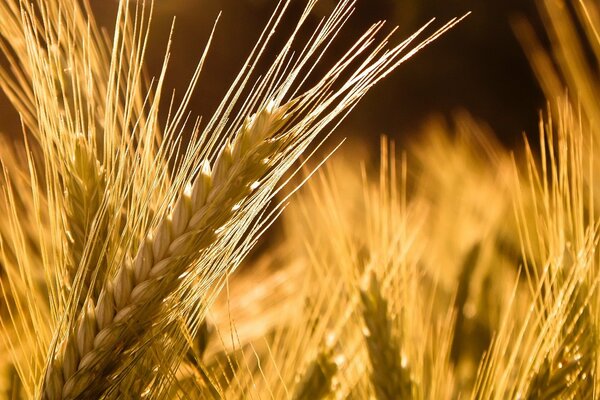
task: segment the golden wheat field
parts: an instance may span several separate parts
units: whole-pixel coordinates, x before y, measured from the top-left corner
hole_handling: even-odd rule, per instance
[[[382,85],[432,46],[443,48],[445,39],[478,12],[424,21],[413,34],[374,19],[340,52],[340,40],[366,0],[284,0],[268,3],[270,16],[211,114],[200,117],[192,106],[195,93],[200,90],[217,36],[220,16],[210,25],[193,58],[194,68],[184,87],[170,88],[171,49],[181,39],[173,28],[168,32],[156,74],[147,67],[155,7],[167,8],[168,0],[116,1],[110,27],[101,24],[89,0],[0,0],[0,89],[10,106],[0,111],[16,116],[20,125],[0,127],[0,397],[4,399],[378,399],[600,399],[600,155],[600,4],[591,0],[537,0],[542,31],[522,18],[511,24],[545,98],[545,105],[529,118],[539,123],[536,131],[526,132],[513,150],[502,145],[492,125],[465,112],[456,113],[451,123],[433,117],[409,141],[381,135],[377,152],[360,140],[339,141],[337,130],[373,87]]]

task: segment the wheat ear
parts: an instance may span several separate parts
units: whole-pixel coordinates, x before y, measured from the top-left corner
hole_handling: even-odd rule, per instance
[[[315,359],[311,361],[306,370],[296,385],[293,396],[293,400],[317,400],[325,398],[332,392],[332,379],[338,369],[337,365],[333,360],[329,351],[325,350],[318,353]]]
[[[72,399],[80,397],[90,398],[97,397],[109,384],[109,375],[116,366],[121,355],[130,348],[158,314],[161,304],[177,287],[180,281],[179,277],[189,268],[190,262],[200,251],[209,247],[218,234],[217,230],[231,219],[235,206],[250,194],[253,184],[267,172],[278,149],[286,141],[286,135],[273,136],[285,125],[287,106],[277,107],[272,102],[261,111],[247,119],[235,139],[221,150],[212,170],[206,161],[194,182],[181,194],[171,214],[162,220],[152,235],[147,237],[140,247],[134,260],[122,266],[113,280],[104,285],[96,305],[90,298],[76,325],[76,329],[68,335],[48,369],[43,387],[43,396],[48,399]]]
[[[371,383],[377,400],[402,399],[408,399],[413,398],[414,384],[408,367],[402,358],[400,338],[394,332],[388,303],[382,294],[380,284],[376,276],[372,272],[367,288],[360,291],[360,295],[363,308],[363,317],[365,324],[364,336],[372,369],[370,375]]]
[[[588,303],[589,290],[586,284],[578,284],[570,301],[572,305],[568,311],[562,331],[564,331],[556,352],[546,355],[544,361],[536,372],[531,376],[525,399],[530,400],[562,398],[592,398],[593,390],[593,380],[588,378],[594,374],[593,361],[596,357],[597,335],[594,325],[590,307]]]
[[[101,211],[103,196],[106,186],[106,178],[103,170],[94,153],[82,135],[75,142],[75,149],[71,163],[71,172],[65,175],[65,182],[66,200],[65,209],[67,234],[69,249],[67,253],[69,257],[67,268],[69,289],[77,288],[76,302],[81,308],[91,285],[93,285],[91,292],[97,298],[100,289],[99,284],[105,280],[103,274],[107,271],[106,258],[101,256],[103,239],[107,237],[108,219]],[[87,242],[91,236],[92,241],[89,247]],[[93,261],[97,265],[91,265]],[[97,282],[94,286],[92,282]]]

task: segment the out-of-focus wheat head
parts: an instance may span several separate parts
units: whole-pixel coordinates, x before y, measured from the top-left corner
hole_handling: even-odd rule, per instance
[[[425,210],[407,205],[405,194],[406,186],[406,165],[396,165],[395,148],[383,140],[379,178],[372,179],[365,168],[335,163],[319,174],[305,187],[288,215],[289,236],[296,241],[297,253],[312,267],[303,279],[304,289],[299,295],[297,317],[269,342],[269,354],[285,389],[296,398],[323,398],[323,385],[337,396],[392,398],[402,393],[412,398],[452,398],[453,382],[449,361],[453,315],[451,308],[435,296],[436,286],[433,278],[423,273],[418,264],[421,248],[414,240],[425,218]],[[307,385],[308,376],[314,376],[315,366],[321,369],[320,385]],[[294,370],[293,365],[304,365],[304,372]],[[260,363],[264,372],[267,360]]]
[[[205,331],[204,316],[226,280],[281,208],[266,209],[281,185],[280,180],[319,133],[333,128],[368,90],[393,69],[456,22],[452,21],[414,47],[408,47],[423,30],[396,46],[388,46],[388,39],[375,39],[384,25],[376,22],[324,76],[313,77],[314,67],[351,14],[353,1],[341,1],[327,18],[322,20],[306,44],[297,43],[296,34],[306,27],[313,1],[308,1],[291,34],[270,66],[256,78],[255,70],[290,2],[279,2],[259,41],[211,119],[201,129],[199,121],[190,120],[187,107],[209,47],[199,56],[199,64],[178,106],[170,101],[167,121],[158,124],[169,50],[159,76],[149,81],[144,77],[143,64],[153,3],[120,1],[113,37],[108,37],[95,23],[88,4],[74,0],[22,2],[11,0],[0,3],[0,45],[10,67],[0,70],[0,85],[23,119],[26,161],[20,164],[9,154],[3,155],[2,208],[7,218],[2,222],[2,286],[6,309],[2,315],[2,336],[20,384],[13,394],[45,399],[161,397],[177,392],[177,367],[197,336]],[[190,144],[182,146],[182,132],[191,132]],[[214,387],[212,393],[225,394]]]
[[[583,120],[589,122],[588,128],[592,135],[584,135],[583,140],[597,152],[600,145],[600,134],[598,120],[600,113],[600,93],[597,66],[600,59],[600,9],[595,1],[581,0],[576,2],[539,0],[538,6],[546,28],[546,32],[552,46],[550,53],[545,52],[532,28],[524,21],[518,20],[515,25],[517,34],[521,40],[535,72],[554,113],[558,114],[563,111],[557,109],[561,103],[554,101],[559,97],[567,97]],[[586,183],[593,186],[595,191],[600,190],[599,183],[595,181]],[[600,160],[596,157],[594,163],[599,164]],[[596,170],[600,165],[594,165]]]
[[[434,118],[424,127],[422,137],[411,146],[413,182],[411,201],[428,208],[428,217],[421,230],[417,241],[427,248],[419,263],[432,276],[436,276],[441,291],[448,301],[453,301],[457,313],[454,339],[452,345],[452,360],[455,367],[458,391],[464,394],[470,391],[479,362],[501,320],[502,316],[510,302],[520,260],[520,253],[511,196],[517,186],[518,177],[514,177],[512,157],[495,139],[489,128],[462,111],[449,123]]]
[[[595,248],[598,244],[593,191],[585,182],[593,178],[594,170],[585,160],[591,160],[591,149],[585,146],[583,138],[589,133],[567,100],[556,106],[560,113],[551,120],[549,116],[540,123],[540,139],[541,156],[538,162],[528,145],[527,164],[522,167],[527,170],[529,179],[523,181],[515,199],[524,264],[525,285],[530,289],[531,299],[528,303],[514,298],[513,310],[508,312],[491,347],[482,364],[473,398],[592,398],[596,390],[596,369],[598,340],[597,321],[597,298],[598,266]],[[535,209],[533,226],[522,222],[527,218],[523,204],[524,195],[533,200]],[[516,323],[513,318],[514,310],[528,306],[524,320]]]
[[[584,1],[572,3],[541,0],[540,5],[553,46],[552,55],[542,52],[527,24],[518,24],[518,31],[529,49],[532,63],[546,92],[549,103],[548,109],[540,119],[539,150],[537,154],[527,143],[525,162],[517,167],[523,174],[519,190],[515,192],[515,208],[519,223],[518,233],[523,255],[523,277],[533,299],[527,304],[515,298],[513,308],[528,307],[524,322],[515,323],[509,311],[482,365],[473,398],[570,398],[596,398],[598,391],[598,258],[597,179],[599,171],[597,154],[599,137],[598,76],[588,57],[599,60],[600,54],[598,7],[595,3]]]
[[[456,116],[451,127],[439,120],[432,120],[424,127],[421,139],[412,145],[412,152],[415,162],[411,169],[417,177],[414,187],[416,200],[429,205],[432,219],[437,223],[426,225],[423,240],[428,240],[431,251],[424,255],[424,265],[436,271],[443,265],[444,274],[440,276],[441,283],[446,287],[453,288],[461,273],[462,259],[474,246],[481,245],[482,237],[491,237],[492,241],[502,239],[494,237],[502,234],[501,230],[506,222],[506,214],[511,212],[510,189],[514,183],[512,172],[512,162],[510,156],[495,139],[489,128],[463,113]],[[518,248],[518,243],[508,243]]]

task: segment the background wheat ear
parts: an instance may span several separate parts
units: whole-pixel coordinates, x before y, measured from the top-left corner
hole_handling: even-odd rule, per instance
[[[453,314],[445,308],[446,314],[430,313],[432,306],[429,288],[417,271],[418,246],[412,247],[423,215],[419,207],[408,212],[403,193],[406,177],[395,163],[395,153],[384,139],[382,147],[382,162],[378,177],[353,186],[346,181],[357,178],[356,166],[351,166],[353,173],[334,165],[319,173],[304,189],[290,216],[291,237],[299,242],[296,250],[307,267],[294,312],[297,317],[283,323],[264,339],[270,347],[266,350],[258,351],[259,340],[253,348],[258,354],[248,354],[244,361],[257,363],[256,372],[250,367],[238,373],[240,384],[235,394],[242,393],[256,381],[261,393],[293,397],[297,394],[304,375],[293,368],[299,365],[317,365],[323,346],[327,345],[334,351],[329,356],[337,365],[330,396],[365,398],[377,394],[395,396],[396,386],[386,392],[385,388],[403,378],[408,378],[408,389],[403,391],[415,398],[451,398],[453,386],[449,360]],[[369,355],[397,362],[398,368],[373,371],[369,366]],[[361,296],[361,288],[372,272],[379,273],[384,284],[377,284],[374,295],[365,287]],[[373,340],[385,338],[369,347],[369,338],[364,320],[374,329]],[[411,337],[401,343],[397,335],[399,325]],[[383,286],[392,299],[389,306],[383,307]],[[372,387],[383,382],[386,387],[378,392]],[[415,307],[415,311],[404,309],[409,302]],[[437,320],[437,324],[429,325],[431,320]],[[444,329],[438,329],[443,319]],[[314,388],[313,393],[323,393]],[[354,225],[350,221],[362,221]]]
[[[361,290],[362,313],[365,325],[364,335],[371,366],[370,376],[374,391],[377,399],[393,399],[399,396],[403,398],[413,398],[413,382],[408,361],[404,358],[401,343],[397,337],[398,333],[394,327],[392,321],[393,316],[386,300],[382,295],[380,283],[373,272],[369,277],[367,287]]]
[[[541,163],[535,159],[531,147],[526,143],[526,178],[522,178],[515,193],[515,213],[517,217],[524,263],[524,270],[529,296],[524,299],[514,295],[512,309],[508,310],[486,359],[483,360],[473,398],[498,398],[517,396],[528,398],[587,398],[593,395],[595,383],[593,361],[596,357],[597,322],[589,317],[597,304],[596,290],[598,279],[596,257],[592,255],[597,244],[597,230],[592,213],[584,211],[593,209],[594,196],[592,187],[583,183],[595,175],[593,164],[586,165],[590,160],[590,148],[584,145],[585,139],[580,129],[585,120],[579,120],[568,101],[559,100],[557,107],[559,113],[540,121]],[[529,216],[525,210],[531,206],[537,211]]]
[[[296,400],[319,399],[327,398],[332,392],[332,381],[338,367],[329,351],[324,351],[319,353],[315,359],[306,367],[306,369],[299,379],[295,387],[292,399]]]

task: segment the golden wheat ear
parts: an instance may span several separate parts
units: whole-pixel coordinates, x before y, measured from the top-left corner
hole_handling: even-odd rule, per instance
[[[526,179],[522,179],[515,195],[515,210],[519,224],[519,236],[523,253],[525,282],[517,282],[512,308],[507,311],[502,324],[480,369],[473,398],[497,399],[509,397],[536,398],[591,398],[597,387],[595,372],[597,356],[598,331],[596,318],[598,273],[596,249],[598,242],[598,223],[594,215],[594,189],[584,183],[595,176],[593,163],[587,164],[593,157],[593,150],[585,145],[585,134],[582,130],[583,123],[567,101],[559,101],[556,107],[561,112],[540,120],[540,153],[538,162],[530,145],[526,145]],[[523,286],[530,296],[519,298],[518,291]],[[535,209],[532,216],[525,212],[530,208]]]
[[[86,2],[70,1],[65,2],[47,1],[28,3],[9,1],[0,4],[1,49],[11,65],[0,72],[0,84],[22,118],[28,147],[24,159],[29,162],[28,185],[2,186],[13,221],[2,224],[8,232],[3,236],[4,249],[20,246],[13,269],[2,283],[7,293],[25,293],[28,301],[9,305],[11,313],[3,319],[9,325],[20,326],[8,341],[14,359],[23,364],[19,375],[29,397],[33,397],[41,376],[53,334],[60,321],[71,321],[78,315],[87,296],[98,297],[101,285],[114,269],[113,259],[129,250],[120,240],[122,235],[128,237],[126,242],[136,240],[142,227],[127,224],[125,216],[136,208],[136,196],[151,189],[140,176],[152,178],[160,190],[168,178],[166,158],[156,155],[161,133],[156,122],[157,102],[141,76],[141,66],[148,27],[143,5],[137,8],[139,23],[134,24],[129,15],[129,6],[121,3],[113,44],[96,26]],[[40,256],[34,262],[21,244],[22,232],[29,220],[36,221],[38,231],[36,244]],[[45,351],[34,350],[29,360],[17,355],[28,349],[27,341],[46,347]],[[26,212],[17,203],[18,197],[32,197],[31,205]],[[157,207],[156,195],[145,208],[150,216]],[[2,156],[6,172],[11,175],[12,159]],[[29,328],[15,321],[21,318],[34,321]],[[144,159],[131,148],[134,142],[138,148],[144,148]],[[136,182],[132,191],[122,182]],[[35,331],[37,338],[28,339]],[[161,178],[155,171],[164,171]]]

